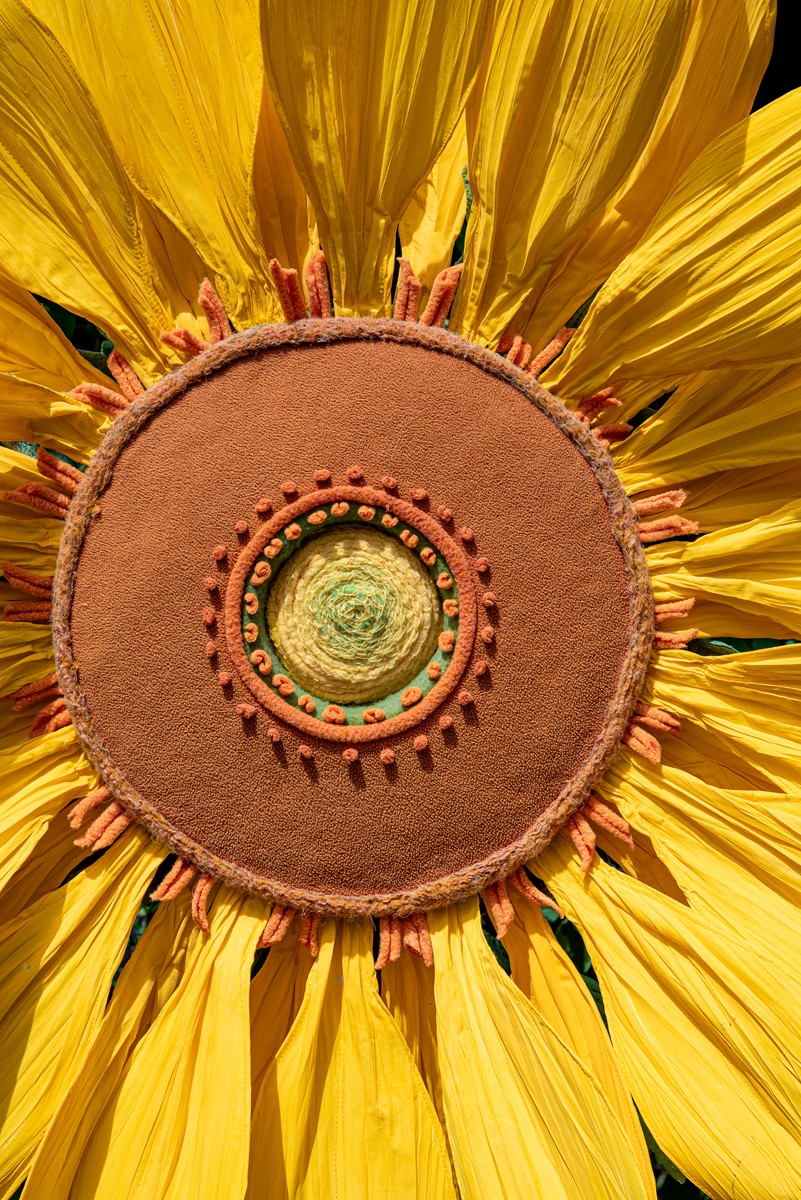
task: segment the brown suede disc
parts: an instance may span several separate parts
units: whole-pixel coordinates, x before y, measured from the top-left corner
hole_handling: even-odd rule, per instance
[[[202,869],[262,895],[321,912],[399,914],[457,899],[506,875],[548,843],[614,754],[637,699],[652,639],[652,604],[634,517],[604,451],[593,436],[527,374],[444,330],[391,321],[341,319],[255,329],[222,342],[152,388],[117,419],[71,505],[54,588],[54,627],[59,678],[77,729],[114,795],[164,842]],[[439,674],[431,687],[409,688],[387,701],[384,732],[357,708],[331,709],[284,678],[268,652],[252,656],[270,630],[248,620],[263,604],[257,587],[307,535],[318,492],[326,530],[342,519],[398,537],[432,574],[443,608]]]

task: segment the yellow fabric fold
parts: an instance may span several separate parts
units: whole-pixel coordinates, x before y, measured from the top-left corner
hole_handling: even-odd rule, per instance
[[[320,932],[320,952],[310,972],[300,1012],[264,1080],[254,1114],[248,1200],[328,1200],[364,1197],[455,1199],[442,1132],[433,1107],[401,1033],[378,996],[372,951],[372,922],[363,919],[352,922],[325,922]]]
[[[0,266],[0,372],[13,374],[26,381],[57,391],[69,391],[82,381],[105,382],[105,377],[78,353],[38,301],[27,291],[2,276]]]
[[[87,1052],[85,1062],[71,1085],[59,1098],[59,1106],[35,1157],[26,1185],[29,1200],[68,1200],[75,1195],[73,1186],[82,1156],[96,1129],[102,1124],[104,1116],[129,1065],[132,1052],[180,982],[187,945],[192,927],[188,896],[184,896],[162,905],[152,919],[121,974],[108,1009]]]
[[[553,0],[532,6],[529,0],[504,0],[498,7],[486,68],[467,106],[470,179],[475,201],[467,233],[464,268],[451,325],[470,339],[494,345],[510,325],[520,333],[542,292],[553,262],[617,193],[646,144],[663,103],[681,50],[690,3],[685,0],[609,0],[601,6],[593,0],[579,0],[569,5]]]
[[[688,620],[705,635],[793,638],[801,636],[801,575],[798,558],[798,546],[801,533],[801,500],[795,500],[766,517],[708,534],[694,542],[672,542],[648,547],[647,556],[656,598],[695,596],[697,602]]]
[[[250,991],[252,1088],[254,1107],[266,1072],[287,1035],[302,1003],[306,981],[312,964],[312,958],[307,948],[298,942],[298,921],[280,942],[270,948],[266,961],[254,978]]]
[[[163,854],[144,831],[134,827],[97,861],[64,887],[40,900],[0,930],[0,1192],[7,1195],[23,1179],[39,1141],[63,1095],[81,1065],[105,1007],[113,975],[120,960],[143,893]]]
[[[406,1040],[418,1071],[426,1086],[444,1129],[445,1122],[436,1038],[436,1014],[433,972],[418,956],[403,951],[396,961],[388,963],[381,972],[381,990],[383,999]]]
[[[601,984],[610,1031],[622,1073],[647,1124],[661,1147],[688,1177],[715,1200],[772,1200],[801,1191],[801,1149],[797,1138],[801,1100],[796,1012],[799,981],[788,963],[779,976],[759,957],[758,946],[728,933],[719,922],[683,907],[596,859],[589,876],[581,873],[572,847],[557,839],[538,860],[538,869],[584,937]]]
[[[587,223],[554,262],[543,291],[527,324],[519,331],[536,345],[544,345],[633,249],[669,192],[708,143],[748,114],[772,49],[774,0],[695,0],[691,7],[680,54],[676,60],[668,88],[648,138],[639,153],[636,143],[631,146],[632,162],[627,176],[613,198]]]
[[[385,0],[380,6],[361,0],[332,5],[325,0],[301,0],[289,5],[280,0],[261,0],[264,64],[270,88],[292,155],[313,206],[323,250],[327,256],[337,316],[388,313],[396,230],[412,196],[428,174],[452,134],[479,69],[492,8],[488,0],[466,0],[457,7],[430,0]]]
[[[0,622],[0,697],[5,697],[10,693],[51,673],[54,669],[52,634],[49,625],[36,625],[26,622]],[[0,585],[0,609],[10,598],[15,601],[24,599],[24,595]],[[28,712],[29,723],[33,722],[33,715]],[[4,724],[8,713],[4,712]]]
[[[191,1196],[213,1195],[216,1200],[241,1200],[246,1185],[250,1120],[249,989],[252,958],[264,914],[264,903],[224,888],[209,907],[210,935],[193,931],[180,982],[134,1050],[84,1146],[69,1195],[76,1200],[117,1200],[119,1196],[183,1200]]]
[[[603,387],[646,378],[666,384],[672,377],[715,368],[782,362],[801,358],[801,327],[794,317],[801,298],[801,283],[795,265],[801,249],[801,228],[796,216],[801,198],[801,147],[797,134],[801,111],[801,88],[780,98],[719,137],[698,157],[660,209],[640,244],[607,280],[575,338],[542,380],[559,394],[574,399]]]
[[[462,1200],[481,1200],[493,1196],[579,1200],[653,1196],[653,1178],[642,1170],[638,1156],[599,1078],[501,970],[488,948],[481,927],[478,899],[428,913],[433,947],[438,1050],[447,1133]]]
[[[406,208],[398,229],[403,256],[407,258],[426,292],[430,289],[437,274],[451,263],[454,245],[464,222],[467,206],[467,194],[462,173],[467,164],[467,134],[465,121],[462,117],[444,149]]]
[[[72,399],[43,385],[5,375],[0,377],[0,438],[4,441],[27,441],[63,453],[80,462],[88,462],[113,422],[111,416]],[[100,373],[93,372],[88,363],[84,379],[93,378]],[[100,377],[107,386],[110,381],[104,377]]]
[[[277,257],[283,267],[291,267],[301,272],[319,243],[314,218],[305,190],[295,167],[267,82],[263,78],[261,107],[253,158],[253,188],[256,213],[262,245],[268,258]]]

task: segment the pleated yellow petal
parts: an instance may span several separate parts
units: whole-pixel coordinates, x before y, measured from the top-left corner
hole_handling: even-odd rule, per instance
[[[297,928],[292,928],[281,941],[270,949],[266,961],[253,980],[250,998],[251,1024],[251,1052],[252,1084],[254,1107],[265,1074],[286,1037],[300,1008],[312,960],[308,949],[299,943]]]
[[[561,396],[578,397],[604,386],[644,378],[664,381],[699,370],[786,361],[801,357],[801,327],[794,317],[801,298],[801,282],[794,267],[801,245],[797,213],[801,197],[801,145],[796,134],[801,116],[801,88],[772,103],[716,139],[692,165],[657,214],[640,244],[606,282],[575,338],[544,378]]]
[[[801,791],[801,645],[785,645],[742,654],[706,657],[680,651],[656,655],[647,679],[646,698],[680,717],[683,723],[681,740],[692,740],[699,729],[710,732],[728,746],[732,752],[750,761],[777,786],[791,792]]]
[[[0,439],[7,441],[26,441],[65,453],[75,460],[87,462],[97,448],[112,422],[112,417],[42,385],[6,375],[0,377]],[[90,367],[85,373],[84,378],[95,377]]]
[[[727,528],[733,524],[743,524],[758,518],[764,519],[784,505],[790,497],[797,496],[801,490],[801,460],[795,460],[755,467],[750,469],[725,471],[692,481],[689,491],[689,496],[682,509],[683,515],[698,522],[704,532]]]
[[[179,1200],[194,1196],[214,1196],[216,1200],[242,1199],[246,1183],[250,1118],[249,993],[252,956],[264,918],[264,903],[225,889],[210,908],[210,935],[195,934],[187,954],[183,978],[137,1046],[85,1145],[69,1195],[78,1200],[118,1200],[119,1196]]]
[[[484,940],[476,898],[429,914],[434,960],[438,1050],[447,1133],[462,1200],[480,1200],[492,1196],[581,1200],[653,1196],[653,1181],[643,1174],[638,1156],[600,1080],[501,970]]]
[[[234,5],[217,2],[146,0],[122,7],[114,0],[33,0],[30,7],[44,20],[67,51],[93,97],[125,169],[141,193],[181,231],[197,250],[215,279],[232,318],[241,326],[275,319],[276,308],[268,288],[269,272],[251,189],[251,173],[261,101],[263,76],[257,0],[241,0]]]
[[[38,1143],[64,1092],[80,1065],[105,1008],[110,986],[143,894],[162,854],[143,830],[133,828],[87,870],[59,890],[46,896],[0,930],[0,1165],[0,1191],[6,1195],[22,1180]]]
[[[465,121],[462,117],[441,154],[407,206],[398,230],[403,255],[407,258],[425,290],[429,290],[437,274],[451,263],[454,245],[463,224],[467,208],[465,182],[462,173],[467,163],[467,134]]]
[[[324,0],[302,0],[290,5],[278,0],[261,0],[264,61],[269,84],[296,166],[310,198],[330,270],[335,308],[339,316],[388,312],[396,229],[410,200],[450,138],[478,71],[491,12],[488,0],[466,0],[456,7],[431,0],[386,0],[378,6],[363,0],[333,5]]]
[[[87,1052],[85,1062],[72,1084],[59,1099],[59,1106],[35,1157],[26,1185],[28,1200],[69,1200],[82,1156],[96,1128],[101,1124],[135,1048],[180,982],[191,925],[188,898],[180,897],[175,901],[162,905],[151,921],[122,972],[109,1007]]]
[[[13,374],[24,380],[58,391],[69,391],[79,383],[86,380],[102,383],[105,379],[72,346],[41,304],[29,292],[0,276],[0,372]]]
[[[655,596],[695,596],[697,601],[692,613],[692,623],[705,635],[790,638],[801,636],[801,575],[798,558],[798,544],[801,531],[801,501],[795,500],[766,517],[711,533],[692,543],[672,542],[650,547],[647,552]]]
[[[645,143],[617,194],[585,225],[552,265],[546,284],[527,325],[519,331],[536,345],[544,345],[633,249],[671,189],[709,142],[748,114],[771,52],[774,20],[773,0],[700,0],[692,5],[680,54],[658,114]]]
[[[378,996],[372,953],[372,923],[365,920],[324,924],[320,934],[320,953],[308,977],[302,1008],[264,1081],[254,1115],[248,1200],[270,1197],[315,1200],[385,1197],[400,1200],[412,1197],[455,1200],[443,1137],[434,1109],[400,1032]]]
[[[646,0],[634,5],[622,0],[581,0],[568,6],[554,0],[533,6],[528,0],[505,0],[498,8],[487,67],[467,107],[470,179],[475,201],[467,234],[464,269],[451,325],[471,339],[495,344],[510,324],[525,324],[545,285],[552,263],[618,191],[644,147],[665,98],[681,49],[690,5],[683,0]]]
[[[51,631],[48,625],[36,625],[25,622],[0,622],[0,696],[5,696],[19,688],[51,673],[54,668]],[[13,599],[22,599],[21,593],[13,593]]]
[[[262,85],[262,101],[254,152],[253,171],[254,199],[262,244],[268,258],[277,257],[282,265],[301,271],[318,244],[317,232],[306,193],[295,166],[267,84],[265,79]]]
[[[640,1123],[628,1089],[623,1083],[607,1031],[588,989],[557,941],[541,909],[516,891],[513,898],[516,919],[504,937],[503,944],[508,953],[513,980],[560,1039],[598,1081],[628,1140],[630,1151],[636,1155],[643,1181],[651,1179],[652,1170]]]
[[[615,467],[626,490],[630,493],[675,485],[721,471],[738,469],[801,458],[801,367],[793,363],[789,366],[704,372],[683,383],[655,415],[636,429],[619,447],[614,456]]]
[[[121,348],[148,383],[162,374],[171,360],[157,333],[173,326],[173,315],[185,308],[185,297],[164,291],[169,281],[157,278],[145,241],[142,216],[134,193],[88,93],[56,41],[19,0],[2,0],[0,7],[0,37],[5,48],[0,65],[0,183],[0,257],[4,272],[30,291],[47,296],[99,325]]]
[[[418,956],[403,952],[396,961],[388,963],[382,970],[381,981],[382,997],[406,1040],[419,1073],[425,1083],[444,1129],[445,1122],[436,1038],[436,1014],[433,973]]]
[[[784,977],[775,974],[749,942],[729,934],[720,923],[682,906],[596,860],[589,875],[581,874],[572,847],[556,840],[537,861],[539,870],[583,935],[601,984],[610,1031],[622,1073],[648,1126],[665,1152],[712,1200],[769,1200],[797,1195],[801,1189],[801,1149],[797,1136],[801,1098],[796,1017],[798,981],[788,966]]]

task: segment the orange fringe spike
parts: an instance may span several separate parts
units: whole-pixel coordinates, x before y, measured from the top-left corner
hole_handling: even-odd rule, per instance
[[[2,562],[2,572],[9,584],[15,588],[39,599],[46,599],[51,596],[53,579],[49,577],[40,576],[7,562]]]
[[[86,382],[78,385],[68,394],[70,398],[86,403],[98,410],[116,417],[127,407],[128,401],[124,396],[119,394],[109,387],[91,382]]]
[[[297,911],[288,906],[276,904],[273,908],[257,944],[259,948],[265,948],[281,941],[287,932]]]
[[[299,937],[299,942],[306,947],[313,958],[317,957],[319,953],[319,942],[318,938],[319,922],[319,916],[315,913],[304,913],[301,917],[301,921]]]
[[[381,917],[379,923],[379,952],[375,964],[376,970],[382,970],[388,963],[397,961],[401,954],[403,942],[403,927],[401,919],[396,917]]]
[[[576,328],[570,327],[562,327],[548,344],[530,363],[528,369],[530,373],[536,377],[555,360],[576,332]]]
[[[660,731],[677,735],[681,733],[681,723],[674,715],[652,705],[639,701],[635,709],[635,715],[633,719],[637,723],[647,725]]]
[[[427,305],[420,320],[422,324],[433,326],[444,326],[463,270],[463,263],[446,268],[439,273],[434,281]]]
[[[623,736],[622,740],[630,749],[655,765],[661,763],[661,746],[656,737],[649,733],[634,722],[631,722],[627,728]]]
[[[680,631],[667,631],[657,630],[654,635],[653,649],[658,651],[685,648],[689,642],[698,636],[699,630],[694,628]]]
[[[595,435],[603,448],[608,449],[612,444],[624,440],[632,431],[632,426],[624,421],[619,423],[609,424],[593,427],[592,431]]]
[[[422,913],[415,913],[402,919],[403,933],[403,945],[413,954],[422,959],[426,966],[433,966],[433,950],[426,916]]]
[[[45,677],[22,687],[2,698],[12,701],[12,711],[22,711],[35,705],[55,698],[61,695],[56,673],[54,672]]]
[[[34,737],[57,731],[71,723],[71,717],[67,709],[63,698],[59,697],[44,706],[38,714],[29,732],[29,737]]]
[[[399,271],[393,314],[395,320],[399,320],[416,322],[418,318],[421,292],[421,282],[415,274],[409,261],[403,257],[398,257]]]
[[[504,881],[499,881],[482,892],[482,896],[495,926],[497,935],[500,940],[504,937],[515,920],[515,911],[511,901]]]
[[[612,407],[620,407],[622,402],[614,396],[614,388],[609,386],[583,398],[575,410],[574,415],[584,424],[588,426],[606,409]]]
[[[69,498],[62,493],[38,483],[29,483],[11,491],[0,491],[0,499],[12,503],[22,504],[46,515],[56,517],[63,520],[66,516],[69,506]]]
[[[662,623],[668,620],[679,619],[686,617],[695,605],[695,597],[677,599],[656,603],[654,607],[654,615],[657,623]]]
[[[631,503],[635,515],[640,517],[666,511],[679,509],[686,501],[688,494],[684,489],[675,489],[660,494],[635,500]]]
[[[189,884],[194,878],[197,873],[197,867],[181,858],[177,858],[176,861],[160,883],[150,894],[150,900],[161,902],[167,902],[176,898]]]
[[[204,279],[199,287],[198,304],[206,317],[209,328],[209,341],[205,340],[186,328],[163,332],[158,336],[163,343],[191,357],[199,354],[213,345],[226,339],[231,333],[231,327],[219,296],[208,279]]]
[[[215,881],[213,876],[204,873],[198,879],[193,889],[191,909],[194,922],[203,933],[208,934],[209,930],[207,907],[208,896]]]
[[[143,386],[130,364],[118,350],[114,349],[109,356],[107,362],[108,368],[121,390],[126,401],[131,402],[144,392]]]
[[[532,346],[519,335],[505,334],[500,340],[497,350],[499,354],[506,356],[507,361],[521,369],[525,369],[530,361],[533,351]]]
[[[591,866],[595,852],[596,842],[595,834],[589,822],[577,811],[565,823],[564,830],[571,839],[579,853],[582,872],[587,872]]]
[[[305,319],[308,315],[301,291],[297,271],[291,268],[285,269],[275,257],[269,263],[270,272],[286,323],[292,323],[298,320]]]
[[[109,847],[133,822],[133,818],[123,810],[118,801],[112,801],[103,812],[92,824],[82,837],[75,839],[75,845],[85,849],[90,849],[94,852]]]
[[[635,847],[629,823],[618,813],[599,799],[595,794],[591,794],[588,799],[582,807],[581,812],[585,818],[614,837],[632,848]]]
[[[70,464],[62,461],[47,451],[44,447],[40,447],[37,452],[37,463],[39,471],[43,476],[49,478],[55,482],[65,491],[72,495],[76,492],[83,477],[82,472]]]
[[[332,311],[328,272],[324,253],[319,250],[313,254],[306,267],[304,277],[309,303],[309,313],[312,318],[328,318],[332,316]]]
[[[3,620],[12,623],[22,622],[36,624],[48,624],[51,618],[52,605],[50,601],[38,600],[12,601],[5,606]]]
[[[520,868],[507,878],[506,883],[513,886],[534,903],[542,907],[552,908],[562,919],[566,915],[555,900],[537,887],[525,872],[524,868]]]
[[[89,793],[74,806],[68,814],[67,819],[70,826],[74,829],[79,828],[90,813],[108,802],[110,795],[109,788],[102,786]]]
[[[698,523],[677,515],[671,515],[639,523],[639,537],[642,544],[650,544],[666,540],[678,536],[694,534],[699,531]]]

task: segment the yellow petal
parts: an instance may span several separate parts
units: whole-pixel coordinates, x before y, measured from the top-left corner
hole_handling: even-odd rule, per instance
[[[466,196],[465,181],[462,173],[467,163],[467,135],[465,122],[462,118],[441,154],[407,206],[398,230],[403,255],[410,261],[412,268],[426,290],[430,290],[435,277],[441,270],[451,264],[454,244],[462,227],[466,212]]]
[[[167,294],[146,248],[142,214],[134,193],[87,92],[55,39],[18,0],[2,0],[0,7],[0,37],[5,48],[0,65],[0,197],[3,215],[0,231],[0,259],[5,273],[30,291],[46,296],[99,325],[131,360],[138,372],[149,382],[162,374],[171,360],[157,339],[159,331],[172,327],[174,314],[184,309],[187,300],[174,289]]]
[[[64,887],[45,897],[0,930],[2,973],[0,977],[0,1131],[0,1190],[7,1195],[23,1178],[34,1151],[61,1098],[80,1065],[104,1011],[113,975],[119,962],[144,891],[162,854],[144,831],[134,827],[94,864]]]
[[[102,383],[105,377],[88,363],[72,346],[41,304],[29,292],[0,276],[0,372],[13,374],[24,380],[58,391],[69,391],[79,383],[86,380]]]
[[[266,1072],[287,1035],[300,1007],[312,961],[309,951],[298,942],[298,929],[292,928],[282,940],[270,949],[266,961],[253,980],[250,999],[252,1088],[254,1105]]]
[[[547,385],[566,397],[577,397],[601,387],[638,379],[668,380],[697,371],[738,365],[780,362],[801,357],[801,326],[794,317],[801,298],[801,281],[794,266],[801,248],[801,228],[796,217],[801,197],[801,147],[797,135],[801,109],[801,88],[768,105],[718,138],[695,161],[659,211],[641,243],[606,282],[574,340],[547,375]]]
[[[137,944],[118,981],[109,1007],[88,1050],[84,1064],[72,1084],[59,1098],[59,1106],[35,1157],[26,1185],[29,1200],[69,1200],[81,1158],[96,1126],[103,1120],[104,1112],[114,1096],[133,1049],[143,1036],[180,981],[191,922],[188,900],[182,897],[160,907]]]
[[[691,623],[707,635],[792,638],[801,635],[801,580],[797,550],[801,524],[801,501],[795,500],[766,517],[711,533],[692,543],[672,542],[650,547],[647,553],[655,595],[662,598],[669,596],[695,596],[697,602],[691,613]]]
[[[219,1200],[241,1200],[246,1185],[250,1117],[249,996],[251,959],[264,919],[264,903],[224,889],[210,908],[210,935],[196,933],[187,954],[183,978],[133,1052],[128,1065],[85,1146],[69,1194],[77,1200],[108,1200],[138,1196],[177,1200],[206,1195]]]
[[[433,973],[418,956],[403,952],[397,960],[386,965],[381,972],[382,997],[407,1042],[418,1071],[426,1085],[443,1127],[445,1122],[436,1038],[436,1015]]]
[[[49,626],[26,623],[0,622],[0,696],[5,696],[19,688],[51,673],[54,668],[52,644],[52,633]],[[22,593],[14,593],[14,599],[22,599]]]
[[[265,68],[272,93],[295,163],[312,203],[331,274],[335,309],[340,316],[388,312],[396,228],[411,198],[449,140],[479,68],[491,10],[488,0],[467,0],[457,7],[430,0],[385,0],[381,5],[355,0],[335,6],[323,0],[302,0],[289,6],[280,0],[262,0],[262,30]]]
[[[455,1199],[442,1133],[433,1108],[401,1034],[377,994],[373,957],[371,921],[327,922],[321,930],[319,954],[309,976],[303,1003],[294,1025],[265,1078],[254,1115],[248,1200],[264,1197],[309,1200],[348,1197],[418,1197]]]
[[[636,1152],[598,1077],[499,968],[483,937],[477,899],[428,914],[433,946],[438,1049],[447,1132],[462,1200],[543,1196],[574,1200],[653,1196],[653,1183],[640,1168]]]
[[[700,0],[692,5],[682,47],[659,112],[642,149],[632,143],[632,169],[614,196],[583,228],[554,262],[544,290],[522,335],[537,346],[545,344],[632,250],[671,189],[709,142],[749,113],[771,51],[775,8],[771,0]]]
[[[471,186],[475,201],[467,234],[465,265],[451,325],[471,339],[495,344],[511,322],[519,333],[542,291],[553,262],[618,191],[638,157],[663,104],[675,64],[680,55],[689,5],[685,0],[644,0],[636,4],[613,0],[602,5],[585,0],[567,6],[555,0],[533,6],[526,0],[503,0],[496,20],[486,73],[469,102],[467,112]]]
[[[665,897],[597,860],[589,876],[580,873],[572,848],[555,841],[537,861],[539,870],[583,935],[601,984],[609,1027],[619,1064],[640,1111],[660,1146],[692,1181],[712,1197],[769,1200],[797,1195],[801,1187],[801,1151],[797,1136],[800,1100],[796,1011],[798,983],[791,971],[777,978],[748,942],[730,935],[721,924]]]
[[[262,102],[254,154],[253,173],[254,199],[262,243],[269,259],[276,256],[282,265],[301,271],[318,244],[317,232],[305,190],[296,169],[267,84],[265,79],[262,85]]]
[[[112,423],[112,417],[40,384],[7,375],[0,377],[0,439],[10,442],[25,441],[64,453],[77,461],[88,462]],[[102,380],[107,385],[109,380],[93,371],[87,362],[84,378]]]
[[[726,744],[732,752],[747,759],[777,786],[791,792],[801,791],[801,645],[785,645],[746,653],[709,657],[678,651],[656,655],[648,676],[645,695],[648,700],[678,715],[683,721],[681,740],[692,740],[698,730],[707,731]]]

